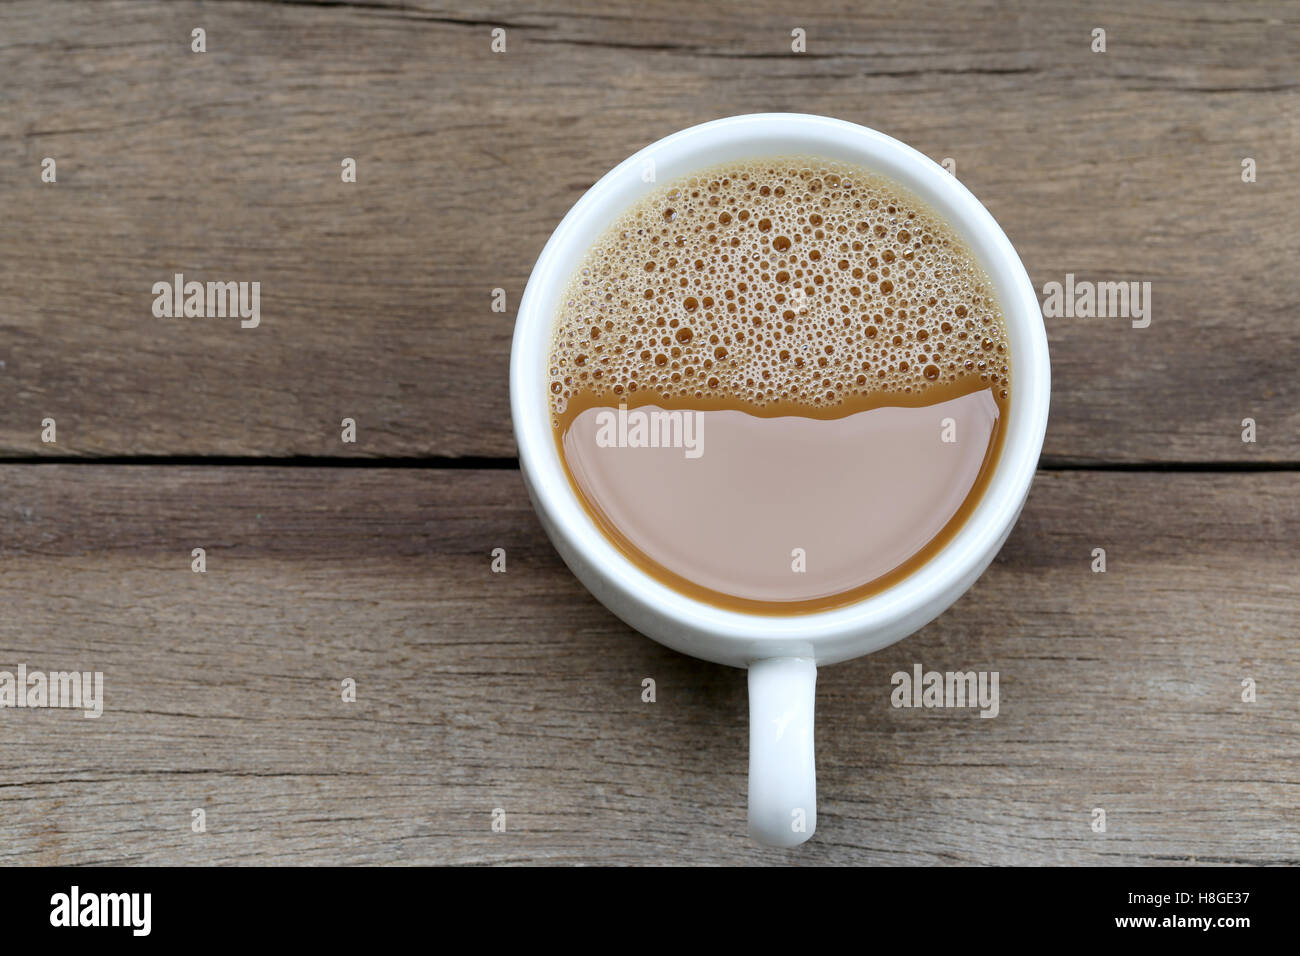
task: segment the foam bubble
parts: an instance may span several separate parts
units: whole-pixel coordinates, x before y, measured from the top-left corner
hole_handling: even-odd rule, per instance
[[[796,157],[727,164],[664,184],[622,215],[589,249],[566,290],[553,333],[549,378],[553,414],[562,415],[570,399],[585,392],[599,399],[704,399],[728,401],[757,409],[772,404],[829,408],[861,395],[908,394],[968,382],[989,387],[1000,402],[1007,398],[1011,373],[1005,324],[988,279],[968,249],[936,213],[897,184],[861,167],[815,158]]]

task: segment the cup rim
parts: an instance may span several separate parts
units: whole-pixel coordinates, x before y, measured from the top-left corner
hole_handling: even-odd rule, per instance
[[[792,113],[758,113],[726,117],[683,129],[641,149],[605,174],[573,205],[549,238],[531,273],[516,316],[510,368],[511,409],[520,462],[537,507],[546,511],[550,534],[563,536],[614,589],[651,611],[719,639],[735,639],[755,644],[839,638],[846,634],[882,635],[881,646],[897,638],[883,636],[926,606],[937,606],[932,618],[951,602],[953,587],[983,570],[1016,520],[1035,472],[1045,433],[1050,393],[1050,370],[1046,334],[1036,293],[1017,254],[995,219],[957,178],[912,147],[868,127],[820,115]],[[572,490],[551,434],[547,366],[556,301],[593,238],[656,182],[636,184],[646,160],[673,170],[664,180],[732,158],[782,155],[830,155],[855,161],[894,179],[932,205],[961,235],[992,280],[1006,320],[1012,359],[1012,387],[1007,430],[998,464],[980,501],[951,539],[921,567],[883,591],[842,607],[802,614],[757,614],[725,609],[681,594],[640,569],[604,536]],[[753,143],[792,143],[788,149],[745,152]],[[735,154],[718,160],[690,160],[712,148]]]

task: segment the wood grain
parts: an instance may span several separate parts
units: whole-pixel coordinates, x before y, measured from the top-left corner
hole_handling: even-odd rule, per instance
[[[517,472],[431,469],[15,465],[0,467],[0,668],[103,670],[106,712],[96,721],[69,711],[0,710],[0,859],[7,863],[1040,863],[1300,863],[1297,636],[1300,508],[1291,474],[1041,473],[1019,524],[994,566],[955,607],[914,637],[870,657],[822,670],[817,689],[820,826],[812,841],[796,852],[758,849],[745,837],[746,715],[743,673],[679,656],[630,631],[592,599],[561,564],[532,515]],[[936,670],[998,670],[1002,712],[993,720],[965,711],[891,709],[891,674],[919,663]],[[1090,573],[1092,548],[1107,548],[1108,572]],[[207,548],[207,573],[190,571],[190,549]],[[489,552],[507,549],[507,573],[491,574]],[[191,809],[206,809],[208,832],[191,833]],[[342,678],[357,680],[357,703],[340,701]],[[1107,810],[1107,833],[1090,831],[1092,808]],[[657,702],[641,703],[642,678],[657,680]],[[1257,703],[1240,701],[1244,677],[1258,682]],[[491,812],[506,810],[507,832],[492,833]]]
[[[1300,114],[1296,89],[1297,7],[1287,3],[1002,4],[823,4],[814,10],[766,0],[741,4],[485,4],[17,3],[1,5],[0,179],[0,455],[512,456],[505,377],[513,313],[536,255],[567,208],[603,173],[642,145],[687,125],[729,114],[768,110],[819,112],[881,128],[935,158],[954,157],[960,177],[1001,221],[1037,286],[1065,278],[1152,282],[1153,324],[1140,331],[1121,319],[1049,319],[1056,391],[1045,453],[1049,462],[1300,462],[1300,394],[1294,337]],[[262,326],[245,331],[229,320],[153,319],[151,285],[179,271],[190,278],[262,282]],[[339,444],[341,418],[357,420],[359,444]],[[58,445],[40,442],[42,418],[57,419]],[[1240,442],[1242,418],[1258,420],[1258,444]],[[358,159],[358,183],[340,182],[342,158]],[[808,53],[790,54],[792,28],[807,30]],[[42,158],[57,159],[58,183],[40,183]],[[208,53],[190,53],[190,30],[206,29]],[[507,29],[507,53],[490,52],[491,28]],[[1107,29],[1107,53],[1090,52],[1091,30]],[[1257,160],[1258,182],[1241,182],[1242,157]],[[509,312],[490,311],[492,289],[506,289]]]

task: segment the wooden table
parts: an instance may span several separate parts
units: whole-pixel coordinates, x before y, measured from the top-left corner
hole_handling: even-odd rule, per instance
[[[0,861],[7,863],[1292,863],[1300,862],[1300,680],[1297,675],[1300,400],[1296,336],[1300,130],[1295,3],[1112,3],[799,5],[751,3],[509,4],[36,3],[0,5],[0,456],[0,669],[103,671],[103,717],[62,710],[0,710]],[[584,591],[555,555],[528,506],[513,454],[505,380],[514,310],[538,251],[567,208],[605,171],[647,142],[710,117],[761,110],[818,112],[873,126],[944,159],[1002,223],[1035,281],[1150,281],[1153,321],[1049,318],[1055,393],[1041,469],[1020,524],[992,568],[948,613],[913,637],[873,656],[822,670],[817,688],[820,829],[800,850],[762,850],[745,837],[746,711],[743,674],[676,655],[627,629]],[[1002,713],[892,709],[890,674],[924,667],[999,671]],[[174,276],[262,283],[261,320],[154,318],[151,286]],[[491,573],[492,549],[507,550],[507,574]],[[656,679],[657,702],[641,702],[642,678]],[[341,419],[355,419],[357,442],[341,442]],[[192,548],[205,548],[206,573],[191,571]],[[807,53],[791,53],[793,29],[806,31]],[[1242,419],[1256,420],[1257,442],[1242,442]]]

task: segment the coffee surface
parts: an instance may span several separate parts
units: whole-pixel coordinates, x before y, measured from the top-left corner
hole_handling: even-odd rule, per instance
[[[973,509],[996,461],[1011,384],[1009,345],[991,283],[969,250],[937,213],[897,184],[861,167],[806,156],[724,164],[662,185],[620,216],[591,247],[575,272],[556,317],[548,372],[555,435],[570,478],[593,518],[631,559],[668,584],[723,607],[781,613],[822,609],[860,598],[893,582],[935,553]],[[598,441],[597,414],[620,407],[700,416],[703,439],[698,456]]]
[[[707,601],[722,593],[739,609],[762,612],[775,602],[785,612],[813,610],[883,579],[898,580],[960,511],[980,475],[999,413],[988,390],[920,408],[883,407],[825,421],[795,416],[761,417],[736,410],[706,410],[697,424],[701,455],[691,459],[686,448],[642,445],[610,448],[598,441],[600,408],[589,408],[574,419],[563,440],[565,459],[574,481],[608,537],[648,571],[685,593]],[[946,443],[939,439],[946,420],[969,440]],[[642,412],[663,411],[655,406],[642,406]]]

